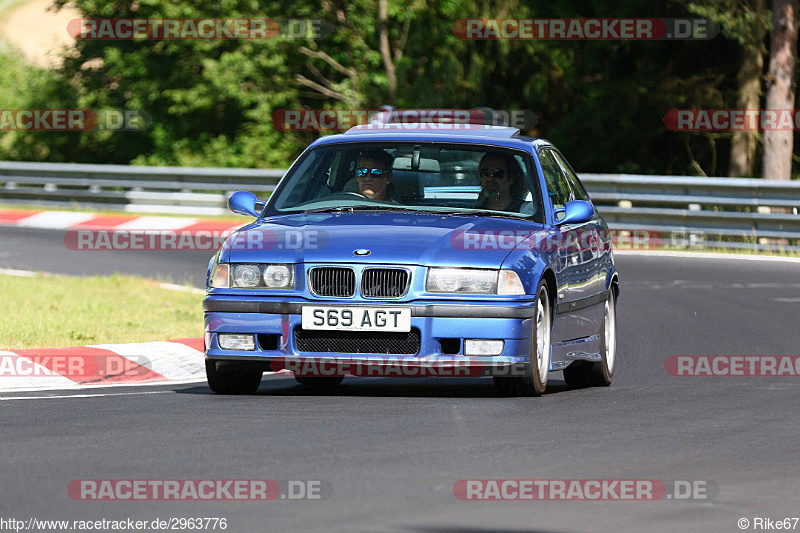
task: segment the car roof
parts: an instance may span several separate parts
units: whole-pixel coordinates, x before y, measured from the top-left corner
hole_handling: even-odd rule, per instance
[[[342,134],[324,136],[316,140],[310,147],[333,144],[375,142],[415,142],[466,143],[499,146],[522,149],[528,151],[535,150],[542,146],[551,146],[550,142],[544,139],[519,135],[519,129],[510,127],[456,124],[432,124],[418,124],[419,130],[412,124],[376,124],[355,126]]]
[[[453,135],[473,135],[477,133],[483,136],[504,138],[518,136],[520,132],[518,128],[488,125],[433,123],[388,123],[384,124],[368,124],[358,125],[351,128],[343,134],[350,135],[361,133],[365,133],[408,132],[409,130],[439,132],[446,132]]]

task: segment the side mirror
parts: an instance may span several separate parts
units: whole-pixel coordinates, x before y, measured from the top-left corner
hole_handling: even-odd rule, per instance
[[[590,202],[579,200],[575,200],[567,202],[564,209],[556,211],[556,214],[563,212],[564,213],[564,217],[554,223],[558,226],[566,224],[580,224],[591,220],[594,215],[594,210]]]
[[[230,210],[238,214],[248,216],[257,217],[260,215],[259,206],[263,211],[264,203],[257,201],[255,194],[247,191],[238,191],[233,193],[228,200],[228,206]]]

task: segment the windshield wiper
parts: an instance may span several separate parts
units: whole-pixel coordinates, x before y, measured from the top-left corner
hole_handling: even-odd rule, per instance
[[[339,212],[372,211],[402,211],[407,212],[414,211],[414,209],[408,206],[402,206],[377,204],[375,205],[340,206],[320,208],[304,210],[308,213]]]
[[[515,216],[509,213],[505,214],[500,212],[489,210],[480,209],[464,208],[465,209],[438,210],[429,212],[440,214],[465,215],[485,216],[499,218],[508,218],[517,220],[527,218],[520,216]]]

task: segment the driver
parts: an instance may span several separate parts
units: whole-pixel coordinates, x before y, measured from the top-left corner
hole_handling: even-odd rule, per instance
[[[475,207],[485,209],[489,209],[498,211],[519,212],[524,202],[525,188],[519,167],[511,154],[491,152],[483,156],[479,165],[479,173],[482,189]]]
[[[359,156],[356,167],[356,177],[359,188],[359,192],[363,195],[371,199],[381,201],[394,201],[387,197],[387,188],[392,180],[392,170],[394,158],[383,150],[379,149],[364,150]]]

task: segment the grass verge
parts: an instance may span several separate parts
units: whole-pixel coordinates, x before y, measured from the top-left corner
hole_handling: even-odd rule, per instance
[[[91,344],[141,342],[203,336],[202,295],[186,291],[179,291],[160,288],[152,281],[139,277],[123,275],[85,277],[74,277],[54,275],[31,277],[0,275],[0,292],[3,296],[4,313],[0,322],[0,350],[66,347]]]

